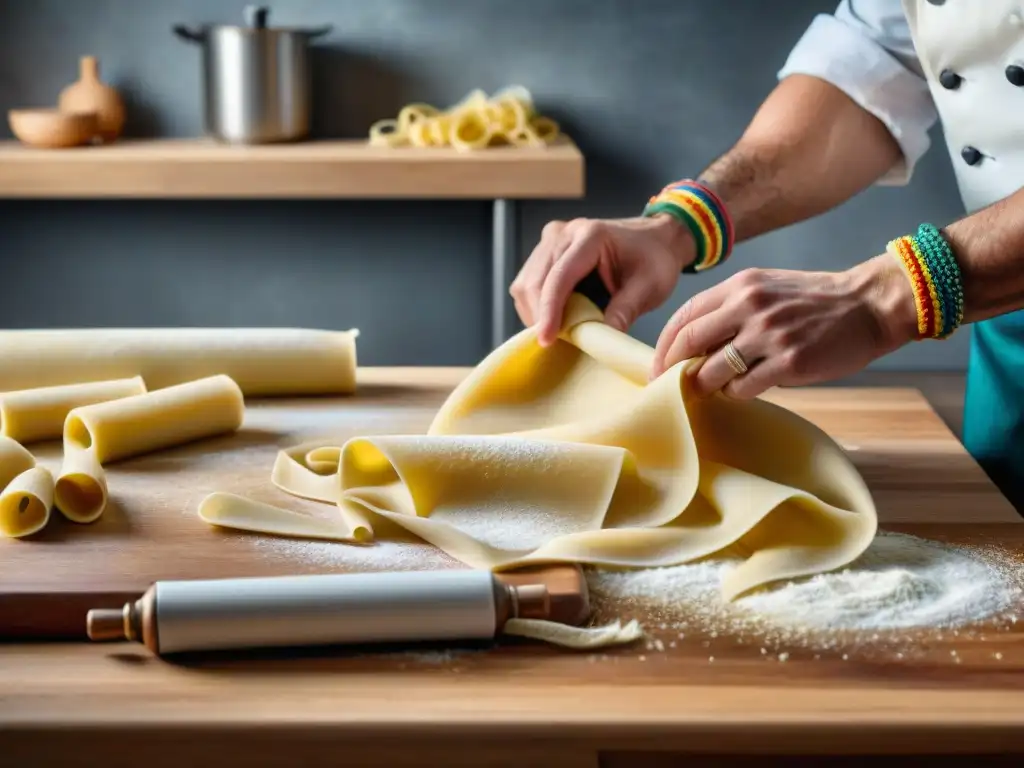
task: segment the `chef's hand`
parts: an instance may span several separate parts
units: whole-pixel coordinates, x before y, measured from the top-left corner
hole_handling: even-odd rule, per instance
[[[736,399],[750,399],[775,386],[807,385],[835,379],[862,370],[868,363],[916,338],[917,328],[916,307],[911,285],[898,261],[885,253],[842,273],[748,269],[693,297],[672,316],[658,340],[652,376],[658,376],[680,360],[708,355],[705,361],[691,377],[694,393],[705,396],[719,390]],[[741,376],[730,365],[723,348],[731,341],[749,370]]]
[[[546,225],[540,242],[532,252],[510,289],[519,316],[526,326],[535,326],[539,342],[544,346],[554,343],[561,326],[563,310],[569,297],[577,285],[596,268],[612,298],[605,311],[606,323],[625,332],[640,315],[661,305],[671,295],[683,267],[692,262],[696,255],[693,237],[683,224],[668,216],[611,220],[578,219],[568,222],[555,221]]]

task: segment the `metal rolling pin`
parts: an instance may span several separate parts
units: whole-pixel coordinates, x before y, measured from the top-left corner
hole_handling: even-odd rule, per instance
[[[88,611],[87,632],[90,640],[127,640],[142,643],[155,654],[234,649],[389,642],[490,639],[497,636],[510,618],[549,618],[551,601],[545,585],[514,586],[503,583],[488,571],[458,570],[452,571],[318,575],[155,582],[137,601],[126,603],[122,609],[97,609]]]

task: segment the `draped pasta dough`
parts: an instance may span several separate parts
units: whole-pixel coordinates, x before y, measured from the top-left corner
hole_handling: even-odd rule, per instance
[[[0,434],[24,443],[59,438],[62,434],[65,418],[70,411],[77,407],[113,400],[144,393],[146,388],[141,376],[135,378],[44,387],[0,393]]]
[[[279,453],[272,480],[287,493],[339,506],[339,539],[372,536],[374,518],[390,519],[472,567],[502,569],[544,562],[576,562],[623,567],[669,566],[727,552],[746,558],[721,585],[726,600],[773,581],[813,574],[846,565],[867,548],[877,529],[876,512],[867,486],[839,447],[820,430],[794,414],[764,401],[738,402],[719,396],[698,400],[689,393],[686,373],[697,361],[684,361],[648,384],[653,349],[605,325],[600,311],[580,295],[571,297],[558,343],[543,349],[528,328],[490,354],[453,392],[435,417],[427,435],[359,437],[338,446],[305,446]],[[244,498],[215,495],[203,501],[199,514],[211,524],[289,534],[292,513],[263,505],[257,518]]]
[[[231,376],[247,396],[351,394],[356,388],[356,331],[333,331],[268,328],[182,328],[178,329],[100,329],[0,331],[0,391],[26,389],[141,376],[153,390],[220,374]]]
[[[45,467],[35,467],[25,471],[12,480],[0,494],[0,534],[15,538],[27,536],[36,533],[45,527],[49,519],[54,500],[54,477]]]

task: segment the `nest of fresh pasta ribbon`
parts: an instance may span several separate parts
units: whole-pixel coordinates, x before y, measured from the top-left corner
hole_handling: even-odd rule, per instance
[[[461,151],[470,151],[505,145],[529,147],[546,147],[560,136],[560,128],[557,122],[537,112],[530,92],[522,86],[512,86],[489,96],[477,88],[452,107],[443,109],[424,103],[413,103],[402,108],[397,117],[380,120],[372,125],[368,133],[371,146],[394,147],[452,147]]]

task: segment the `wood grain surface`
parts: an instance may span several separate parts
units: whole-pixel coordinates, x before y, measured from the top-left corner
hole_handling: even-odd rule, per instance
[[[959,630],[880,634],[877,639],[842,639],[827,647],[696,631],[676,638],[652,623],[650,640],[663,639],[660,651],[643,644],[596,653],[571,653],[523,641],[455,648],[402,648],[234,654],[162,660],[131,644],[6,644],[0,653],[0,764],[85,765],[87,755],[111,767],[138,761],[142,749],[151,765],[244,757],[246,765],[328,765],[345,754],[346,764],[549,765],[607,765],[642,765],[647,753],[662,753],[662,764],[696,765],[713,754],[1024,753],[1024,625],[1024,621]],[[293,572],[323,568],[270,554],[252,536],[211,531],[195,517],[195,505],[211,489],[241,492],[262,500],[295,505],[269,484],[270,464],[277,447],[322,436],[341,438],[361,432],[421,431],[463,370],[366,369],[357,395],[347,400],[252,403],[241,435],[145,457],[110,468],[114,512],[94,527],[55,525],[37,541],[0,541],[0,586],[9,592],[133,587],[163,578]],[[919,395],[911,390],[826,389],[775,391],[768,397],[817,423],[848,449],[874,491],[885,527],[1009,554],[1017,563],[1024,552],[1024,525]],[[688,755],[668,762],[669,751]]]
[[[293,498],[272,486],[269,473],[278,449],[313,440],[337,441],[366,433],[422,433],[448,392],[466,373],[466,369],[362,369],[358,395],[343,399],[267,400],[249,402],[242,432],[112,465],[107,469],[111,503],[102,520],[90,526],[74,525],[57,514],[43,533],[28,540],[0,540],[0,637],[82,637],[88,608],[117,607],[140,594],[153,582],[162,579],[211,578],[462,566],[396,530],[385,541],[366,547],[325,543],[298,545],[251,534],[212,529],[197,517],[198,504],[209,492],[226,491],[320,515],[331,515],[331,507]],[[833,435],[848,451],[872,489],[882,522],[1021,522],[1019,517],[917,392],[897,389],[821,389],[774,391],[768,398],[803,415]],[[60,445],[31,446],[42,463],[56,470],[60,462]],[[404,542],[400,548],[387,543],[392,540]]]
[[[547,148],[498,147],[467,154],[451,148],[373,148],[364,141],[315,141],[281,145],[229,146],[206,140],[139,140],[61,150],[30,149],[17,142],[0,142],[0,198],[414,198],[482,199],[578,198],[584,195],[584,160],[578,148],[566,138]]]

